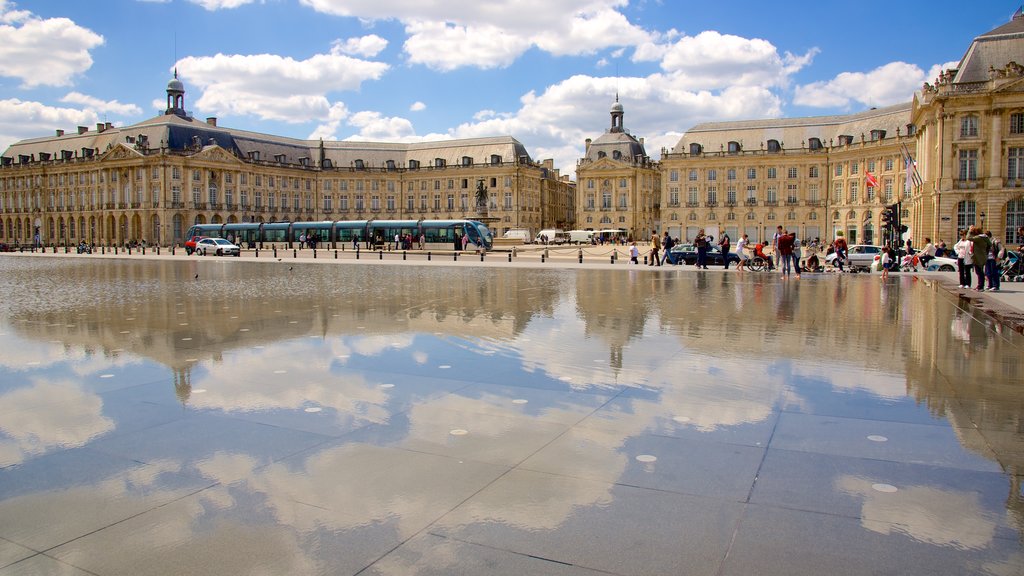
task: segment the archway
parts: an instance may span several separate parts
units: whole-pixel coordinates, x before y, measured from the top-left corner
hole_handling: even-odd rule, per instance
[[[114,232],[116,228],[116,219],[112,214],[107,217],[102,231],[102,235],[107,245],[112,245],[116,243]]]
[[[118,226],[115,232],[115,235],[118,239],[118,244],[123,244],[127,243],[129,230],[128,229],[129,220],[126,215],[122,214],[118,220]]]

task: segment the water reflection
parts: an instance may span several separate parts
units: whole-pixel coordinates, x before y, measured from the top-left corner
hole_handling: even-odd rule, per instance
[[[613,508],[624,485],[743,501],[752,490],[761,460],[771,463],[773,441],[796,453],[858,453],[825,437],[800,442],[776,431],[813,430],[802,415],[824,418],[839,428],[883,422],[897,430],[951,431],[958,442],[941,445],[939,466],[987,473],[995,465],[1004,472],[999,504],[942,476],[894,481],[886,471],[827,470],[823,484],[869,532],[907,536],[920,544],[955,549],[983,549],[1024,525],[1019,466],[1024,462],[1019,334],[1004,331],[916,278],[814,277],[633,271],[518,270],[436,267],[296,265],[221,261],[145,262],[0,258],[4,294],[0,332],[0,466],[18,465],[60,450],[90,447],[224,485],[191,505],[188,523],[208,512],[202,499],[221,498],[226,509],[257,493],[280,525],[352,530],[388,524],[392,538],[406,539],[439,515],[435,494],[409,477],[387,477],[410,452],[475,463],[474,478],[492,481],[504,470],[518,467],[522,488],[500,483],[492,489],[517,506],[499,506],[485,495],[460,507],[442,526],[456,536],[488,524],[530,532],[572,525],[578,510]],[[183,406],[193,415],[220,416],[345,441],[278,461],[243,441],[185,454],[152,445],[144,450],[119,436],[133,421],[112,409],[116,398],[144,399],[173,427]],[[902,465],[935,464],[882,447],[864,457]],[[775,496],[767,477],[765,499],[797,509],[817,509],[795,495]],[[416,467],[451,485],[443,464],[428,459]],[[605,482],[530,481],[530,472]],[[704,467],[697,475],[672,454],[686,454]],[[451,493],[452,507],[475,490],[462,484]],[[295,516],[295,501],[321,508]],[[371,475],[351,473],[353,461]]]

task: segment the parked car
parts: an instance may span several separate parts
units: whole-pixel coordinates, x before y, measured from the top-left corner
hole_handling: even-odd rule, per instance
[[[672,247],[669,251],[668,262],[676,265],[680,264],[695,265],[697,260],[697,252],[696,247],[691,244],[682,244]],[[708,265],[713,265],[722,266],[723,262],[722,253],[718,247],[710,247],[707,256],[707,261]],[[733,252],[729,252],[728,257],[730,263],[738,263],[740,259],[738,255]]]
[[[195,252],[200,255],[215,255],[219,256],[226,255],[240,256],[240,247],[222,238],[216,238],[206,237],[197,241],[195,245]]]
[[[881,258],[882,247],[875,245],[849,245],[846,264],[845,265],[851,268],[855,268],[870,269],[876,258]],[[826,256],[826,263],[837,268],[835,253],[831,253]]]
[[[196,249],[196,243],[202,239],[207,238],[204,236],[196,235],[187,240],[184,245],[187,255],[191,255]]]
[[[934,271],[951,272],[957,270],[957,262],[955,258],[939,257],[934,257],[933,259],[929,260],[926,269],[929,271]]]

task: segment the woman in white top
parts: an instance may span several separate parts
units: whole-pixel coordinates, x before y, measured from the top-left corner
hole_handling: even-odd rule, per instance
[[[971,283],[971,271],[972,267],[970,250],[971,252],[972,243],[966,239],[966,232],[962,231],[958,242],[954,245],[953,249],[956,255],[959,275],[959,288],[969,288]]]
[[[742,271],[748,262],[750,258],[746,251],[748,240],[748,235],[743,233],[736,246],[736,252],[740,259],[737,268],[738,271]]]

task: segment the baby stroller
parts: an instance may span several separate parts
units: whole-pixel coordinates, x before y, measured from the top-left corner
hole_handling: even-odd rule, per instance
[[[1021,254],[1007,249],[1006,256],[1000,264],[1001,268],[1001,277],[1002,281],[1011,282],[1020,282],[1024,281],[1024,264],[1021,259]]]
[[[906,254],[901,257],[900,262],[899,271],[910,271],[917,272],[920,264],[920,260],[917,254]]]

